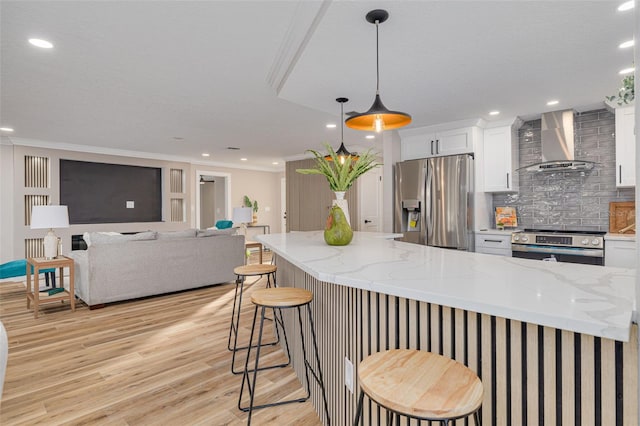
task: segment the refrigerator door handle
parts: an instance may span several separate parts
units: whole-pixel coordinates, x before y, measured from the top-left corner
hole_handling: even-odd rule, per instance
[[[430,245],[430,234],[432,234],[434,224],[433,219],[432,208],[433,204],[432,202],[433,192],[431,187],[433,178],[433,164],[430,160],[429,166],[426,172],[425,200],[425,206],[423,214],[423,218],[424,228],[423,232],[425,245]]]

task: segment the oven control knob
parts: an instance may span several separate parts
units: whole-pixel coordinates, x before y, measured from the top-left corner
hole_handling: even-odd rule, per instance
[[[521,239],[522,242],[526,242],[528,241],[528,237],[526,236],[522,236]]]
[[[594,239],[591,241],[592,245],[597,246],[600,244],[600,240],[598,239]]]
[[[520,240],[520,236],[515,235],[513,239],[515,240],[513,241],[518,241]]]
[[[581,241],[581,242],[583,245],[587,245],[589,244],[589,240],[586,238]]]

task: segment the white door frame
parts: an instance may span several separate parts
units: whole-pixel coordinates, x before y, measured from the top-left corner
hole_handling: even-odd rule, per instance
[[[232,215],[231,196],[231,174],[229,173],[214,171],[196,170],[195,177],[195,214],[196,216],[195,227],[200,229],[200,206],[201,202],[200,197],[200,176],[209,176],[225,178],[225,184],[224,188],[225,194],[226,214],[225,215],[226,219],[231,220]]]
[[[281,180],[280,191],[281,189],[280,200],[280,224],[281,228],[280,233],[286,233],[286,218],[285,220],[286,214],[286,177],[282,177]]]

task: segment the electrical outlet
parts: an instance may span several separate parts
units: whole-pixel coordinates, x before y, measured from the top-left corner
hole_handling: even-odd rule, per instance
[[[345,356],[344,375],[344,379],[345,385],[350,391],[352,393],[354,392],[353,385],[354,385],[354,381],[353,374],[354,374],[352,362],[346,357]]]

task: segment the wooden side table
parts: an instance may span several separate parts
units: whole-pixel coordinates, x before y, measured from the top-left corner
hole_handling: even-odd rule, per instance
[[[245,249],[254,248],[258,248],[259,250],[259,263],[262,264],[263,262],[263,248],[262,243],[253,241],[246,241],[245,244]]]
[[[34,312],[34,318],[38,317],[39,304],[61,301],[63,304],[65,300],[69,300],[72,311],[75,311],[74,271],[74,260],[65,256],[60,256],[54,259],[36,258],[28,258],[26,267],[27,285],[27,308],[30,309],[30,305],[33,300]],[[64,267],[69,268],[69,291],[65,290],[62,292],[51,295],[41,295],[39,291],[39,274],[41,269],[55,268],[59,268],[60,281],[60,287],[64,288]],[[32,278],[32,266],[33,268],[33,281]]]

